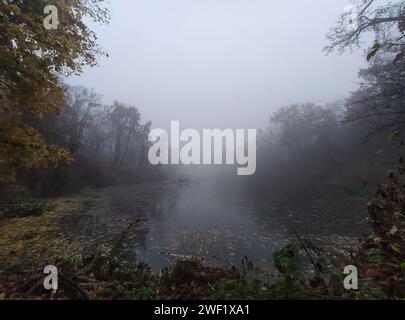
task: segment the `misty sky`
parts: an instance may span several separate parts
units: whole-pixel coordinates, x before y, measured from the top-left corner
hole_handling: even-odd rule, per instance
[[[154,127],[168,128],[171,120],[179,120],[182,127],[205,128],[256,128],[265,126],[271,113],[279,107],[304,102],[326,103],[344,97],[357,86],[357,70],[365,65],[364,52],[359,51],[341,56],[334,54],[326,56],[322,49],[326,44],[326,34],[349,2],[345,0],[293,0],[289,1],[259,0],[113,0],[109,7],[112,14],[111,24],[104,26],[95,26],[101,46],[110,54],[109,58],[100,59],[98,68],[87,69],[81,77],[69,79],[68,83],[83,85],[95,89],[104,96],[104,103],[111,103],[114,99],[139,108],[143,121],[152,120]]]

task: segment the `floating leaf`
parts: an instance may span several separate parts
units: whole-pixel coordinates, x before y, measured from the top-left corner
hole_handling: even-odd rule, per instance
[[[397,226],[394,225],[391,229],[389,233],[391,234],[389,235],[395,235],[398,231],[398,230]]]
[[[391,132],[388,137],[388,140],[391,141],[395,140],[398,136],[399,135],[398,131],[393,131],[395,132]]]

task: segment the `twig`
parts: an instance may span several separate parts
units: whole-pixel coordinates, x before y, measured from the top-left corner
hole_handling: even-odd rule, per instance
[[[63,283],[64,283],[79,295],[81,295],[84,299],[89,300],[89,297],[87,293],[82,289],[72,280],[68,277],[62,274],[59,274],[60,277]]]
[[[215,293],[215,289],[210,283],[209,281],[208,284],[212,291]]]
[[[313,257],[310,253],[307,247],[302,239],[296,231],[294,228],[293,231],[300,243],[301,243],[302,247],[306,253],[310,261],[320,274],[321,272],[322,274],[322,267],[319,263],[315,262],[314,258]]]
[[[113,243],[110,255],[111,258],[117,257],[121,249],[121,245],[127,236],[130,229],[135,226],[147,221],[147,219],[136,219],[136,220],[130,223],[124,231],[122,231]],[[95,254],[95,255],[91,262],[76,273],[74,276],[75,277],[82,275],[91,270],[98,261],[101,255],[101,251],[100,251]]]
[[[28,295],[32,294],[35,290],[41,286],[43,282],[43,277],[41,276],[39,281],[36,282],[27,293],[27,295]]]

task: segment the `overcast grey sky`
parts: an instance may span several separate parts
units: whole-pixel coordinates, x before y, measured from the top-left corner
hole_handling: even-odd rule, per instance
[[[102,47],[109,52],[110,57],[100,59],[98,68],[87,69],[81,77],[69,79],[68,83],[84,85],[95,89],[102,94],[106,103],[116,100],[138,107],[144,121],[152,119],[153,127],[167,128],[171,120],[179,120],[182,127],[205,128],[256,128],[265,126],[271,113],[279,107],[294,103],[307,102],[324,103],[347,96],[356,86],[358,69],[365,65],[364,53],[359,51],[341,56],[335,54],[326,56],[322,49],[326,44],[325,35],[349,2],[345,0],[293,0],[289,1],[261,0],[113,0],[109,7],[112,14],[112,22],[107,26],[95,27]]]

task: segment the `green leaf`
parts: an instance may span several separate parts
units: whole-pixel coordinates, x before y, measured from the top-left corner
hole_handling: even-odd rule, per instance
[[[375,43],[373,47],[372,47],[370,52],[368,53],[367,57],[367,61],[370,61],[377,53],[381,48],[381,45],[379,43]]]
[[[388,137],[388,140],[391,141],[395,140],[398,136],[400,134],[396,131],[392,132],[391,132]]]

